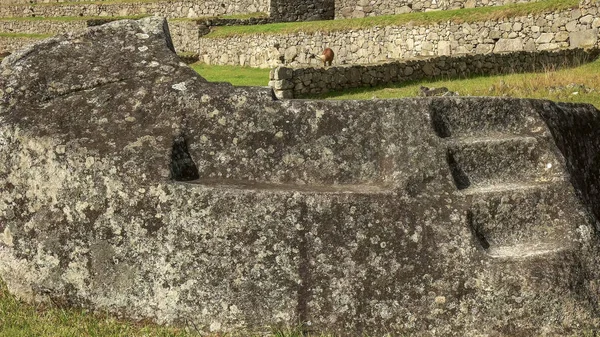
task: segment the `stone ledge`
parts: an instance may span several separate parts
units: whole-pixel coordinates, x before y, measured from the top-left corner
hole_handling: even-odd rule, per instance
[[[308,94],[315,94],[351,88],[373,86],[441,77],[446,78],[461,78],[476,75],[491,75],[538,71],[551,67],[556,69],[577,65],[595,60],[600,54],[600,49],[569,49],[560,51],[523,52],[477,55],[468,55],[457,57],[444,56],[436,58],[419,58],[405,61],[380,63],[371,65],[350,65],[325,68],[303,67],[299,68],[279,67],[273,69],[270,74],[270,83],[279,98],[293,98]],[[284,74],[283,79],[280,74]]]

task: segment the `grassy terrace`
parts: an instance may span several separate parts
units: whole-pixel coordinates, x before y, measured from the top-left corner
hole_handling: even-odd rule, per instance
[[[54,36],[56,34],[40,34],[20,33],[4,33],[0,32],[0,38],[23,38],[38,39],[42,39]]]
[[[8,4],[0,5],[0,7],[27,6],[25,7],[36,6],[56,6],[79,5],[83,5],[96,4],[100,5],[113,4],[140,3],[152,3],[169,2],[173,2],[170,0],[109,0],[105,1],[82,1],[60,2],[43,3],[21,4]]]
[[[0,17],[0,21],[26,21],[30,22],[43,21],[54,21],[69,22],[105,19],[115,20],[130,19],[140,19],[151,15],[145,14],[139,14],[141,15],[121,16],[74,16],[52,17],[3,17],[5,18]],[[179,18],[169,19],[169,21],[188,21],[217,19],[239,19],[262,18],[268,17],[268,13],[257,12],[256,13],[236,14],[217,16],[212,16],[189,18]]]
[[[543,0],[543,1],[494,7],[484,7],[443,11],[421,12],[393,15],[351,19],[304,22],[279,23],[251,26],[231,26],[217,27],[203,38],[221,38],[233,36],[259,34],[287,34],[300,32],[311,33],[328,31],[329,32],[388,26],[417,25],[441,23],[450,21],[458,23],[467,22],[474,22],[543,13],[566,10],[578,7],[579,0]]]
[[[503,75],[457,79],[446,79],[442,78],[415,82],[391,84],[384,86],[349,89],[344,91],[317,95],[307,96],[309,98],[332,99],[359,99],[416,97],[421,86],[434,87],[446,87],[451,91],[457,92],[462,96],[502,96],[543,99],[548,99],[556,101],[580,103],[590,103],[600,109],[600,58],[593,62],[573,68],[557,70],[548,69],[544,72]],[[191,65],[199,74],[210,81],[223,82],[229,82],[235,85],[248,85],[263,86],[267,85],[269,77],[269,69],[263,69],[227,66],[209,66],[201,64]]]
[[[59,21],[63,22],[84,21],[98,19],[109,19],[113,20],[128,19],[139,19],[150,15],[133,15],[131,16],[116,16],[112,17],[88,16],[75,16],[53,17],[8,17],[0,18],[0,21],[26,21],[30,22],[43,21]]]

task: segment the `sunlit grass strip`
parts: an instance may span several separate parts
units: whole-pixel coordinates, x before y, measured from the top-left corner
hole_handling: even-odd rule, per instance
[[[267,86],[269,81],[269,75],[270,69],[245,67],[198,64],[193,64],[191,67],[203,77],[209,81],[214,82],[228,82],[238,86]]]
[[[99,20],[97,19],[105,20],[110,19],[110,20],[133,19],[138,19],[146,17],[151,15],[146,14],[142,15],[120,16],[107,17],[105,16],[75,16],[53,17],[38,17],[40,16],[32,17],[12,17],[0,18],[0,21],[63,21],[65,22],[76,21]]]
[[[477,76],[461,79],[440,79],[422,80],[371,87],[356,88],[339,91],[334,91],[323,94],[302,96],[311,98],[326,99],[381,99],[411,97],[416,97],[421,86],[440,88],[445,87],[452,91],[457,92],[462,96],[494,96],[545,99],[556,101],[578,103],[590,103],[600,110],[600,58],[593,62],[578,67],[558,70],[551,68],[535,73],[525,73],[505,75],[483,76]]]
[[[54,36],[54,34],[44,34],[24,33],[1,33],[0,31],[0,37],[3,38],[23,38],[38,39],[42,39]]]
[[[198,337],[249,336],[265,336],[265,334],[244,334],[243,331],[224,334],[212,334],[200,333],[192,323],[187,329],[170,327],[165,327],[143,322],[134,322],[116,319],[108,315],[93,314],[80,309],[65,309],[50,305],[45,306],[25,304],[19,301],[9,293],[4,283],[0,280],[0,337],[29,337],[33,336],[40,337],[87,336],[110,337],[136,336],[155,337]],[[266,336],[279,337],[334,337],[329,334],[306,334],[299,328],[274,329]]]
[[[214,28],[212,32],[202,38],[222,38],[243,35],[268,34],[291,34],[300,32],[309,33],[340,31],[390,26],[401,26],[409,24],[418,25],[441,23],[450,21],[455,23],[476,22],[537,14],[567,10],[578,7],[579,0],[546,0],[537,2],[491,7],[484,7],[426,12],[416,12],[412,13],[340,20],[280,23],[250,26],[226,26]]]
[[[189,18],[180,18],[168,19],[171,21],[190,21],[200,20],[223,19],[237,19],[239,20],[255,18],[267,18],[269,17],[268,13],[260,12],[253,12],[255,13],[237,14],[224,15],[214,16],[208,16]]]
[[[97,315],[76,309],[63,309],[50,305],[46,306],[32,305],[19,302],[14,296],[10,295],[4,283],[0,281],[0,336],[21,337],[38,336],[42,337],[49,336],[153,336],[176,337],[185,337],[200,336],[195,333],[188,333],[181,329],[161,327],[156,325],[121,321],[106,315]]]

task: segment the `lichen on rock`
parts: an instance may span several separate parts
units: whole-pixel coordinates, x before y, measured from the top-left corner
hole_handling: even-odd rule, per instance
[[[81,33],[54,37],[6,58],[0,66],[0,273],[11,292],[28,301],[54,301],[172,325],[189,323],[206,332],[265,332],[273,327],[302,325],[305,329],[351,335],[392,333],[414,335],[566,335],[600,327],[595,284],[597,264],[598,166],[590,165],[600,140],[600,115],[593,107],[532,100],[455,97],[366,101],[275,100],[270,89],[238,87],[207,82],[181,62],[173,50],[165,20],[158,18],[112,22]],[[587,125],[580,134],[567,125]]]

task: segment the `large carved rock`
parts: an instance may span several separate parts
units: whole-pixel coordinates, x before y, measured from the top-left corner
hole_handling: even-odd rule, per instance
[[[269,88],[241,88],[205,82],[174,55],[165,23],[160,19],[121,21],[93,28],[82,34],[53,38],[5,59],[0,68],[0,274],[12,292],[29,301],[49,300],[161,323],[193,325],[207,331],[268,332],[273,326],[302,326],[306,329],[351,335],[392,333],[414,335],[570,335],[599,328],[596,216],[600,215],[599,177],[600,115],[592,106],[555,104],[547,101],[485,98],[451,98],[362,101],[274,101]]]

